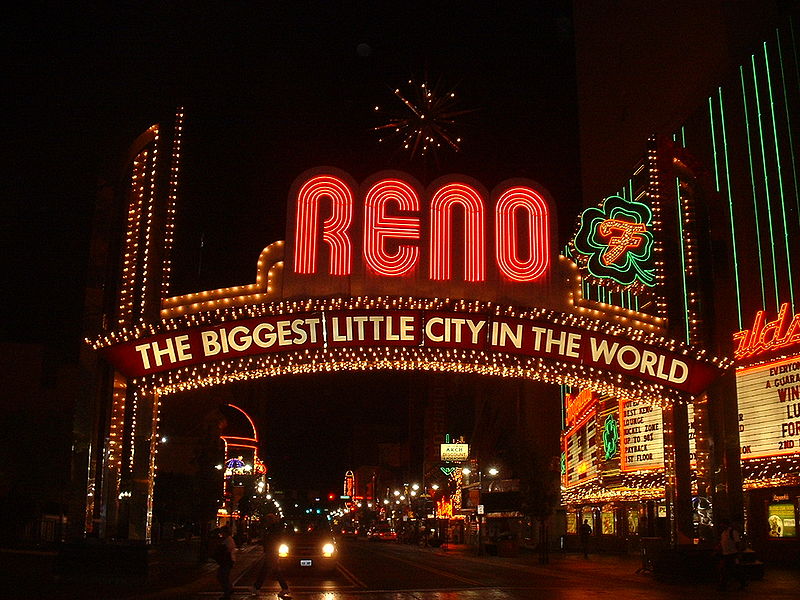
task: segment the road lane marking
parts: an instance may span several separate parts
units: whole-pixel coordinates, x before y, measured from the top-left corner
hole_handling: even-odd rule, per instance
[[[366,589],[367,585],[356,576],[352,572],[346,569],[341,563],[337,564],[337,568],[342,574],[345,578],[358,587]]]
[[[442,576],[475,586],[484,587],[481,582],[462,577],[448,572],[426,566],[417,562],[410,561],[385,553],[384,555],[394,559],[395,560]]]

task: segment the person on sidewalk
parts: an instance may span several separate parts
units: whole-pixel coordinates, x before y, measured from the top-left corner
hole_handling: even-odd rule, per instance
[[[737,578],[740,584],[739,589],[745,589],[747,585],[747,580],[745,571],[743,567],[740,563],[740,557],[743,547],[739,529],[735,526],[727,519],[723,519],[720,523],[722,530],[718,547],[721,557],[719,565],[719,580],[718,589],[721,591],[726,591],[728,583],[731,578]]]
[[[229,526],[224,526],[220,528],[220,537],[217,548],[215,549],[214,558],[218,564],[217,578],[222,588],[223,594],[220,599],[226,600],[230,599],[233,593],[233,587],[231,581],[231,572],[234,565],[234,552],[236,547]]]
[[[267,577],[274,575],[281,588],[278,597],[282,599],[291,598],[288,584],[278,562],[278,547],[281,541],[281,535],[284,530],[283,524],[275,513],[270,513],[264,517],[261,539],[263,554],[258,569],[256,580],[251,591],[253,595],[257,595]]]
[[[581,549],[583,553],[584,557],[588,559],[588,550],[590,537],[592,534],[592,529],[588,522],[588,519],[584,519],[584,520],[580,527],[580,535]]]

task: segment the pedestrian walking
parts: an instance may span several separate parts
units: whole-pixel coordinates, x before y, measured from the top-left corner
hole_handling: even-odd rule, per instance
[[[278,561],[278,549],[284,529],[283,524],[277,514],[271,513],[264,517],[261,540],[263,555],[259,565],[256,580],[251,591],[253,595],[257,596],[266,578],[274,576],[279,583],[281,590],[278,594],[279,599],[291,598],[289,587]]]
[[[739,528],[726,519],[722,519],[720,525],[722,530],[718,546],[718,550],[720,555],[719,568],[719,579],[718,588],[721,592],[726,590],[730,579],[734,578],[739,581],[739,590],[745,589],[747,585],[747,579],[745,570],[740,561],[743,544]]]
[[[214,560],[218,563],[217,578],[222,588],[223,594],[220,599],[227,600],[231,598],[233,591],[233,587],[231,581],[231,573],[234,563],[234,552],[236,547],[231,532],[230,527],[224,526],[219,529],[220,536],[213,554]]]
[[[588,549],[590,537],[592,534],[592,529],[588,522],[588,519],[584,519],[584,520],[580,527],[580,535],[581,549],[583,553],[584,557],[588,559]]]

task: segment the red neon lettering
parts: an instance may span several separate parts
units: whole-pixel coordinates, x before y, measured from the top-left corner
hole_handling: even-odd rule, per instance
[[[394,253],[388,253],[386,245],[388,239],[420,240],[420,220],[418,216],[386,216],[386,205],[393,201],[401,211],[419,211],[420,207],[419,197],[413,188],[402,180],[388,179],[377,182],[367,193],[364,202],[364,258],[369,268],[377,274],[388,276],[402,276],[415,269],[419,260],[420,250],[418,246],[406,245],[399,245]]]
[[[601,236],[608,238],[608,247],[601,257],[601,262],[606,265],[612,264],[629,249],[638,248],[641,244],[643,239],[640,234],[646,232],[646,225],[642,223],[631,223],[626,221],[615,219],[608,219],[599,224],[598,231]],[[620,235],[614,235],[617,231]]]
[[[584,411],[588,407],[594,405],[596,398],[595,394],[590,390],[583,390],[576,395],[568,394],[565,399],[566,401],[566,419],[567,425],[571,425]]]
[[[465,269],[465,281],[478,282],[485,281],[484,206],[480,193],[470,186],[458,183],[451,183],[440,188],[432,198],[430,208],[430,278],[434,280],[451,280],[452,263],[451,252],[452,223],[451,212],[455,205],[463,206],[465,213],[464,255]]]
[[[298,192],[296,213],[295,234],[294,265],[295,273],[314,274],[317,268],[317,216],[321,199],[329,198],[331,202],[331,214],[322,224],[322,241],[328,245],[330,250],[329,270],[331,275],[349,275],[351,271],[351,257],[352,253],[351,242],[347,231],[351,223],[353,207],[353,195],[346,183],[339,178],[331,175],[322,175],[309,179]]]
[[[532,281],[542,276],[549,269],[549,217],[547,203],[534,190],[524,187],[513,187],[502,194],[497,203],[495,211],[495,253],[498,266],[502,274],[509,279],[520,282]],[[520,258],[519,233],[517,218],[521,211],[527,212],[527,247],[523,245],[528,255],[527,259]]]
[[[789,303],[783,303],[780,308],[777,318],[765,325],[765,311],[757,311],[752,330],[744,330],[734,333],[733,338],[738,344],[734,352],[735,359],[740,360],[800,343],[800,314],[796,314],[790,321],[789,314]]]

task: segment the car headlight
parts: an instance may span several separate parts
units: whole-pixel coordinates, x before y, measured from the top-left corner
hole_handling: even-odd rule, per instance
[[[328,542],[324,544],[322,549],[323,555],[323,556],[327,557],[331,557],[334,553],[335,551],[335,547],[333,543]]]
[[[284,557],[288,556],[289,552],[289,546],[286,544],[280,544],[279,548],[278,549],[278,553],[279,557]]]

